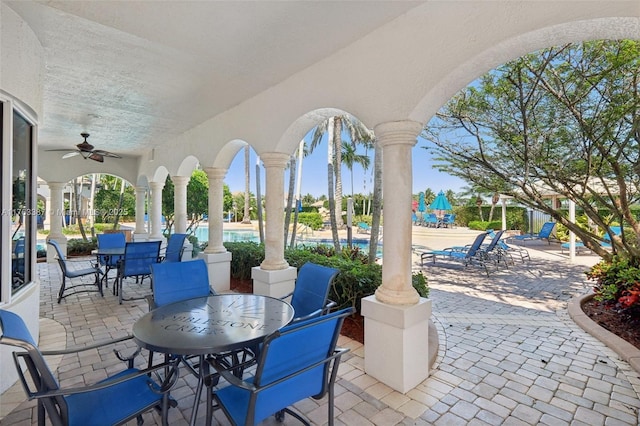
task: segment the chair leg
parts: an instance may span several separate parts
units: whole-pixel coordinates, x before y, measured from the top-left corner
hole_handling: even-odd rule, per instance
[[[66,286],[66,278],[63,274],[61,286],[59,291],[58,296],[57,303],[59,304],[61,301],[63,297],[65,288]]]
[[[102,280],[100,276],[100,271],[96,272],[96,280],[95,282],[101,297],[104,297],[102,282]]]
[[[118,296],[119,304],[122,304],[123,300],[122,292],[123,282],[123,277],[119,277],[118,284],[118,288],[117,292]]]

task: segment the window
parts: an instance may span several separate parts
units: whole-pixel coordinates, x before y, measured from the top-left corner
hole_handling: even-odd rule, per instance
[[[11,264],[12,286],[12,293],[16,292],[32,280],[31,274],[32,256],[35,240],[34,224],[37,213],[33,193],[34,182],[33,147],[33,125],[17,112],[13,111],[13,143],[12,192],[11,221],[11,236],[12,260]]]

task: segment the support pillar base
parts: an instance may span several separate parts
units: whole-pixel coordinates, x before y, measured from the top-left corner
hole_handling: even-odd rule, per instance
[[[418,304],[408,305],[391,305],[380,302],[373,295],[362,299],[362,314],[365,319],[365,351],[364,362],[365,372],[398,392],[405,393],[417,386],[429,376],[429,320],[432,309],[432,303],[430,299],[420,298]]]
[[[295,281],[297,277],[297,268],[289,266],[288,268],[277,270],[265,270],[258,267],[253,267],[252,270],[253,290],[254,294],[269,296],[278,298],[286,295],[292,292],[295,286]]]
[[[207,265],[210,285],[216,293],[221,293],[230,291],[230,265],[232,257],[231,252],[215,253],[208,253],[202,252],[198,254],[198,258],[203,259]]]
[[[148,241],[149,239],[150,234],[148,233],[134,233],[133,236],[133,240],[134,242],[143,241]]]

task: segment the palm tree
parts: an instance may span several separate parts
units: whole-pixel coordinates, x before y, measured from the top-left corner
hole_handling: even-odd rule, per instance
[[[374,141],[374,175],[373,198],[372,223],[370,239],[368,260],[371,264],[375,262],[377,253],[377,247],[379,239],[379,231],[381,219],[382,207],[382,164],[383,160],[381,147]]]
[[[292,207],[294,196],[295,183],[296,167],[296,156],[291,154],[289,165],[289,187],[288,192],[287,203],[285,213],[284,234],[284,238],[285,244],[288,239],[288,234],[291,218]]]
[[[261,189],[260,182],[260,160],[258,156],[257,158],[255,167],[256,169],[256,197],[258,225],[259,229],[260,243],[264,244],[265,239],[263,218]]]
[[[428,188],[424,191],[425,203],[427,206],[429,205],[435,200],[436,194],[431,188]]]
[[[328,150],[328,195],[330,218],[332,234],[332,237],[336,254],[341,253],[341,247],[338,235],[338,227],[336,217],[336,203],[334,195],[334,184],[333,180],[334,176],[334,170],[333,170],[335,158],[334,153],[334,143],[330,142]],[[334,131],[333,122],[333,118],[329,118],[330,122],[328,128],[328,141],[334,141],[333,129]]]
[[[342,160],[344,164],[350,172],[351,178],[351,195],[354,196],[353,170],[353,166],[357,164],[361,165],[365,171],[369,168],[370,162],[370,158],[366,155],[356,153],[356,145],[353,143],[349,143],[345,141],[342,141]]]
[[[334,201],[341,213],[342,207],[342,181],[341,177],[342,157],[342,136],[342,128],[345,127],[353,144],[359,144],[366,143],[372,139],[372,132],[362,123],[354,117],[348,114],[328,118],[317,126],[312,136],[309,146],[310,154],[319,145],[324,135],[331,129],[332,137],[328,139],[328,145],[332,145],[331,141],[333,141],[333,146],[328,146],[334,153],[333,167],[334,173],[331,177],[331,180],[335,175],[335,196]],[[336,224],[342,226],[342,215],[336,219]]]
[[[493,193],[491,203],[491,208],[489,214],[488,221],[491,222],[493,218],[494,210],[496,206],[500,199],[499,193]]]
[[[449,188],[446,192],[445,190],[445,195],[450,202],[452,206],[457,205],[458,203],[458,201],[456,195],[454,191],[450,189]]]
[[[250,211],[250,150],[250,146],[246,145],[244,149],[245,165],[245,186],[244,209],[242,224],[251,224]]]

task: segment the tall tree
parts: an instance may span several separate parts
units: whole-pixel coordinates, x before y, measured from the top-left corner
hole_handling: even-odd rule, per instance
[[[382,207],[382,167],[383,163],[382,148],[374,140],[374,179],[372,203],[372,222],[369,249],[369,254],[368,259],[369,263],[374,263],[377,255],[377,249],[379,238],[379,231],[381,223]]]
[[[324,135],[328,133],[330,126],[333,137],[327,139],[328,146],[331,145],[330,141],[334,141],[333,146],[329,147],[334,153],[334,160],[332,168],[335,174],[331,178],[333,181],[335,175],[335,201],[338,211],[342,211],[342,181],[341,177],[342,157],[342,130],[344,126],[351,143],[360,144],[371,143],[372,137],[372,132],[361,122],[349,114],[332,117],[319,124],[315,129],[309,144],[309,153],[313,152],[323,139]],[[336,223],[342,226],[342,219],[341,214]]]
[[[431,188],[427,188],[424,192],[425,200],[425,204],[426,202],[427,206],[429,205],[435,200],[436,194]]]
[[[246,145],[244,149],[245,167],[245,187],[244,208],[242,224],[251,224],[250,211],[250,146]]]
[[[292,207],[294,203],[295,184],[296,168],[296,156],[291,154],[289,164],[289,178],[288,191],[287,202],[285,212],[284,235],[285,245],[288,239],[288,234],[290,226]]]
[[[327,160],[328,170],[327,174],[328,178],[328,190],[329,212],[331,225],[332,237],[333,242],[336,253],[341,253],[341,246],[338,234],[338,227],[336,215],[336,201],[334,191],[334,163],[335,165],[334,143],[329,142],[328,145],[328,162]],[[328,120],[330,121],[328,135],[328,141],[334,141],[333,129],[334,131],[333,122],[333,117]]]
[[[343,140],[342,145],[342,161],[347,168],[350,172],[351,188],[351,196],[355,195],[354,194],[353,168],[356,163],[363,167],[364,170],[368,169],[370,163],[370,159],[367,155],[359,154],[357,152],[355,143],[349,143]]]
[[[622,224],[628,232],[613,237],[613,253],[623,251],[636,260],[640,259],[640,227],[629,206],[639,201],[640,167],[640,83],[640,42],[630,40],[608,41],[593,41],[550,48],[522,57],[490,72],[455,96],[428,126],[424,134],[435,146],[435,151],[444,162],[440,169],[486,189],[511,196],[525,205],[546,212],[576,234],[588,247],[607,260],[613,255],[598,243],[612,224]],[[597,233],[573,223],[545,197],[550,191],[573,200],[602,231]],[[598,213],[604,208],[610,212],[609,217]]]

